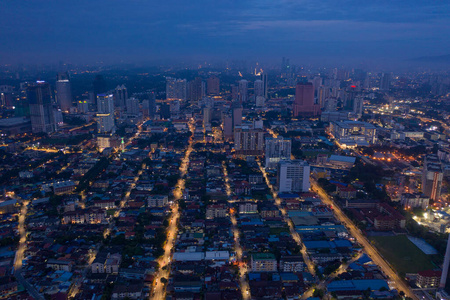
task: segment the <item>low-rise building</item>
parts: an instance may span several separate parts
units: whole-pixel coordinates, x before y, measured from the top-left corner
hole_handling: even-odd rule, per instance
[[[251,270],[254,272],[276,272],[277,270],[277,262],[275,257],[274,254],[270,253],[256,253],[251,256]]]

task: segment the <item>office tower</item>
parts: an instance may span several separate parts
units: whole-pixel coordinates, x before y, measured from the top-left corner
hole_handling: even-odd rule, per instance
[[[278,183],[279,192],[308,192],[310,188],[310,167],[306,161],[298,160],[283,160],[278,163],[277,183]]]
[[[173,99],[182,100],[186,100],[187,96],[187,83],[186,79],[177,79],[169,77],[166,77],[166,99],[172,100]]]
[[[258,129],[252,128],[248,126],[241,125],[234,128],[234,147],[236,155],[262,155],[264,151],[264,129]]]
[[[316,116],[320,114],[320,110],[319,105],[314,103],[314,87],[312,83],[306,82],[308,83],[297,83],[296,87],[296,91],[294,105],[294,117],[303,116]]]
[[[322,86],[322,78],[318,76],[314,77],[314,78],[312,82],[314,87],[315,95],[318,95],[319,88]]]
[[[427,196],[432,200],[436,201],[440,198],[442,185],[443,175],[442,165],[439,159],[436,155],[429,155],[425,157],[425,158],[422,176],[422,193]]]
[[[230,141],[233,139],[233,122],[232,117],[228,115],[224,115],[223,120],[223,132],[225,140]]]
[[[264,107],[265,105],[265,97],[261,96],[257,96],[256,99],[256,107]]]
[[[235,104],[232,109],[232,125],[233,131],[236,126],[240,126],[242,123],[242,113],[243,109],[242,106]]]
[[[445,288],[446,286],[447,278],[450,265],[450,234],[448,238],[446,250],[444,258],[443,268],[439,287],[441,288]]]
[[[97,121],[98,133],[102,134],[106,134],[114,132],[114,96],[111,94],[98,94],[97,97]]]
[[[261,80],[256,80],[254,83],[254,94],[256,97],[260,96],[264,97],[264,82]]]
[[[56,126],[62,126],[63,124],[63,117],[61,109],[58,109],[54,108],[53,110],[54,118]]]
[[[364,100],[363,96],[356,96],[353,102],[353,113],[359,118],[361,118],[363,113]]]
[[[264,87],[264,93],[263,95],[267,100],[268,96],[268,75],[266,73],[262,73],[261,76],[261,80],[263,81]]]
[[[102,75],[96,75],[96,76],[93,82],[93,92],[94,92],[93,96],[94,96],[93,100],[96,101],[97,99],[97,95],[106,93],[107,91],[106,87],[106,83]]]
[[[43,81],[37,81],[36,84],[28,86],[27,91],[27,100],[28,100],[32,129],[33,133],[52,133],[56,131],[56,121],[55,123],[50,85]]]
[[[77,109],[78,113],[87,113],[89,110],[89,104],[87,100],[81,100],[77,102]]]
[[[210,125],[211,121],[211,108],[208,107],[204,107],[203,110],[203,122],[204,126],[209,125]]]
[[[241,103],[242,104],[247,102],[248,98],[248,81],[244,79],[239,81],[239,103]]]
[[[189,82],[189,99],[191,104],[199,105],[198,104],[202,98],[202,80],[200,77],[196,77],[195,79]]]
[[[291,139],[286,138],[282,137],[275,138],[265,138],[265,165],[266,169],[273,169],[277,168],[278,162],[281,160],[291,160]]]
[[[214,75],[213,75],[207,79],[207,94],[210,95],[219,95],[220,93],[220,81],[218,77]]]
[[[234,85],[232,85],[231,88],[231,93],[232,101],[240,99],[239,98],[239,91],[238,86]]]
[[[139,115],[139,100],[133,97],[126,99],[126,108],[127,114],[133,115],[135,116]]]
[[[382,73],[380,81],[380,90],[384,91],[388,91],[390,88],[391,81],[391,77],[390,73]]]
[[[59,105],[62,111],[69,111],[69,110],[72,106],[72,95],[71,86],[68,73],[64,72],[65,73],[58,73],[57,75],[56,86],[56,96],[57,102]]]
[[[125,109],[126,105],[126,100],[128,99],[128,95],[127,88],[123,85],[119,85],[115,88],[114,95],[114,103],[115,107],[117,107]]]

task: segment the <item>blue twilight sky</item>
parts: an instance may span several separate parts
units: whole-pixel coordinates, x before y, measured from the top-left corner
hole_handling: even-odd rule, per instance
[[[71,62],[119,61],[132,62],[154,61],[161,59],[179,60],[222,59],[249,59],[279,62],[281,56],[291,57],[291,61],[363,62],[392,61],[424,56],[450,54],[450,1],[420,0],[220,0],[93,0],[59,1],[43,0],[2,0],[0,4],[0,63],[56,62],[60,60]]]

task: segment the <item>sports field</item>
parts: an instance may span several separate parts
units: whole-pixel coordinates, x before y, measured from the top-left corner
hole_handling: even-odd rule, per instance
[[[382,255],[397,271],[402,276],[407,273],[417,273],[418,271],[435,269],[435,267],[428,255],[425,254],[404,235],[400,235],[396,236],[376,236],[370,237],[371,242],[375,245]]]

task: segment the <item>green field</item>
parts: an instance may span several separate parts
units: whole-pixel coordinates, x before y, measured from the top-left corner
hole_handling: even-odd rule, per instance
[[[371,242],[377,247],[382,255],[397,271],[401,275],[408,273],[416,273],[423,270],[430,270],[435,268],[435,266],[432,262],[429,256],[424,253],[407,238],[406,235],[399,235],[397,236],[378,236],[370,237]]]

